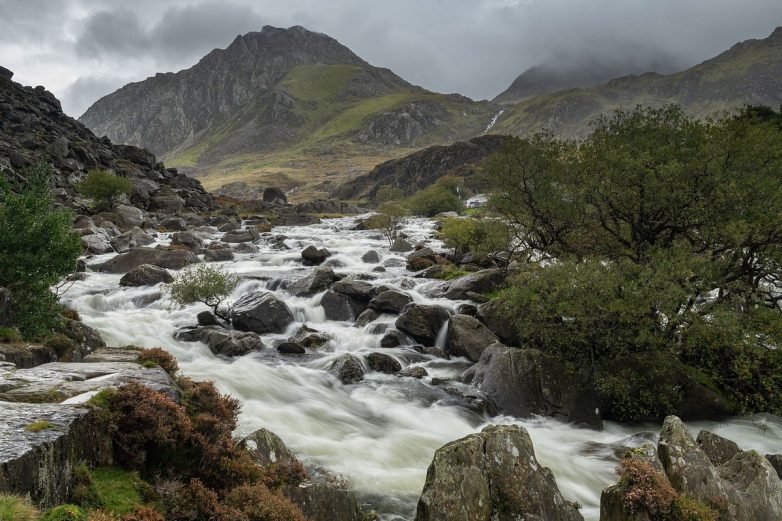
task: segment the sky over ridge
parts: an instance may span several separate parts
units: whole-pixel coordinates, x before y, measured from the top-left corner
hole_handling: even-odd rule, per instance
[[[493,98],[527,68],[546,61],[629,61],[641,68],[669,72],[693,65],[749,38],[764,38],[782,23],[782,0],[769,0],[286,0],[134,0],[0,0],[0,64],[15,72],[14,80],[27,85],[44,85],[61,99],[65,112],[79,117],[92,102],[129,82],[141,80],[156,73],[175,71],[190,67],[213,48],[225,48],[236,36],[269,25],[284,27],[299,25],[332,36],[374,65],[388,67],[408,81],[439,92],[458,92],[476,99]]]

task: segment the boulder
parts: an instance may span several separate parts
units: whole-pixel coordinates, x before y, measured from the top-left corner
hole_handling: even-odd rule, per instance
[[[284,354],[305,354],[306,350],[303,346],[294,342],[286,341],[279,344],[276,349],[279,353]]]
[[[384,335],[380,341],[380,347],[387,348],[391,348],[409,344],[411,343],[409,337],[400,331],[395,329],[391,329],[386,331]]]
[[[284,205],[287,204],[287,197],[285,193],[282,189],[275,187],[267,187],[263,192],[262,199],[264,203],[280,205]]]
[[[191,231],[182,231],[173,234],[171,240],[171,245],[178,245],[194,252],[198,252],[204,248],[204,242]]]
[[[259,248],[253,244],[249,243],[239,243],[235,248],[235,252],[241,254],[253,254],[259,252]]]
[[[342,293],[338,293],[332,289],[323,294],[320,304],[324,309],[327,320],[351,321],[364,312],[366,308],[366,304],[354,298]]]
[[[415,521],[511,521],[524,519],[545,521],[584,521],[576,506],[564,499],[558,488],[552,472],[538,463],[530,437],[524,428],[515,425],[491,426],[486,427],[480,432],[452,442],[437,450],[428,469],[423,491],[418,504]]]
[[[313,348],[320,347],[331,339],[325,334],[320,332],[305,325],[302,325],[289,340],[290,341],[298,344],[304,347]]]
[[[114,248],[112,247],[110,238],[106,234],[100,233],[82,235],[81,240],[85,253],[90,254],[105,254],[114,252]]]
[[[245,437],[240,443],[244,447],[248,450],[253,460],[261,466],[268,466],[274,464],[289,464],[298,463],[297,459],[280,438],[274,433],[266,429],[262,428]]]
[[[317,481],[308,479],[294,485],[292,484],[284,486],[281,490],[284,496],[297,505],[307,518],[312,521],[365,521],[373,518],[368,516],[361,508],[355,495],[336,479],[327,479]]]
[[[354,325],[358,327],[363,327],[367,325],[377,319],[382,314],[377,311],[371,308],[367,308],[357,317]]]
[[[431,248],[425,247],[417,250],[407,256],[407,264],[406,269],[413,271],[420,271],[436,264],[436,254]]]
[[[58,356],[51,347],[34,344],[10,344],[0,343],[0,362],[5,362],[13,364],[18,369],[30,368],[56,361]]]
[[[226,233],[222,238],[222,241],[228,243],[243,243],[255,241],[260,239],[260,234],[256,228],[252,227],[249,227],[243,230]]]
[[[782,454],[766,454],[765,457],[776,471],[780,479],[782,479]]]
[[[475,315],[475,317],[490,329],[500,340],[503,343],[510,346],[520,346],[520,341],[518,335],[512,321],[506,314],[503,309],[501,301],[496,298],[478,306]]]
[[[402,313],[397,319],[395,323],[396,328],[412,337],[418,342],[426,346],[434,346],[437,338],[442,328],[449,318],[449,314],[447,309],[443,307],[435,305],[430,305],[410,304],[404,309]]]
[[[136,248],[124,253],[120,254],[105,262],[94,267],[95,271],[111,273],[126,273],[139,266],[146,264],[151,264],[163,268],[177,270],[184,268],[186,266],[199,262],[198,256],[192,252],[177,250],[168,250],[148,248]]]
[[[388,374],[393,374],[401,371],[401,364],[396,359],[389,355],[384,353],[370,353],[366,358],[368,365],[372,370]]]
[[[118,205],[114,210],[114,222],[121,230],[129,230],[135,227],[141,227],[144,221],[144,212],[137,207],[126,205]]]
[[[344,384],[355,384],[363,380],[364,376],[364,371],[361,363],[355,356],[348,354],[343,354],[336,359],[329,367],[329,372],[335,376]]]
[[[11,308],[12,296],[10,290],[4,287],[0,287],[0,327],[6,327],[10,325],[11,321]]]
[[[334,284],[332,289],[336,292],[350,297],[363,303],[368,303],[378,292],[380,289],[364,281],[358,280],[354,280],[351,278],[343,278]]]
[[[163,220],[160,224],[160,228],[170,231],[182,231],[187,230],[188,226],[186,222],[183,218],[177,217],[170,217]]]
[[[138,362],[140,348],[133,346],[129,346],[120,348],[110,347],[98,349],[84,357],[81,361],[86,363],[115,362]]]
[[[392,244],[389,249],[392,252],[402,252],[400,253],[411,251],[414,249],[412,245],[409,242],[402,238],[396,238]]]
[[[306,248],[302,251],[301,256],[305,263],[311,265],[319,265],[325,261],[328,257],[332,255],[326,248],[319,249],[311,245]]]
[[[450,282],[444,292],[443,297],[454,300],[460,300],[469,298],[467,293],[485,294],[499,289],[505,282],[507,275],[506,271],[499,269],[488,269],[480,271],[461,277]]]
[[[134,227],[129,230],[111,239],[111,246],[119,253],[132,249],[146,246],[155,242],[155,239],[150,235],[138,227]]]
[[[596,428],[603,426],[597,399],[584,378],[567,370],[563,363],[535,349],[509,347],[498,343],[487,347],[476,364],[463,374],[464,381],[473,383],[485,395],[487,400],[501,413],[522,418],[539,415]]]
[[[379,253],[374,250],[370,250],[363,254],[361,258],[363,262],[370,264],[375,264],[379,263],[381,259]]]
[[[412,366],[405,369],[398,373],[398,376],[403,377],[409,377],[419,379],[421,379],[429,375],[425,368],[416,366]]]
[[[294,319],[290,310],[286,304],[270,293],[256,292],[244,296],[235,302],[232,313],[232,322],[235,328],[244,331],[249,331],[260,334],[283,332]]]
[[[120,286],[129,287],[133,287],[150,285],[154,285],[160,283],[172,283],[174,280],[173,276],[165,269],[149,264],[142,264],[123,275],[119,282]]]
[[[162,194],[151,197],[149,210],[159,211],[168,215],[176,215],[183,211],[185,204],[184,200],[176,194]]]
[[[478,362],[483,351],[490,345],[499,342],[498,337],[477,319],[469,315],[457,314],[450,317],[447,330],[447,345],[446,349],[450,355],[464,357],[473,362]]]
[[[311,296],[327,290],[337,279],[331,267],[319,267],[310,274],[302,278],[295,282],[288,285],[287,290],[292,294],[296,296]]]
[[[380,312],[385,312],[397,314],[401,312],[407,305],[413,302],[413,299],[407,294],[394,290],[386,290],[376,296],[369,302],[368,306]]]
[[[234,259],[234,254],[230,247],[215,248],[211,247],[204,251],[204,260],[207,262],[221,262],[230,261]]]
[[[732,441],[705,430],[701,430],[696,439],[697,444],[704,452],[713,464],[719,466],[726,462],[741,451],[738,445]]]
[[[85,463],[92,467],[112,465],[113,459],[112,445],[107,422],[97,409],[74,405],[17,403],[1,402],[0,407],[0,493],[29,495],[34,502],[44,508],[50,507],[67,502],[70,498],[73,474],[76,467]],[[34,423],[51,427],[34,431],[27,428]]]
[[[222,325],[220,321],[217,317],[212,311],[207,310],[198,313],[196,318],[199,325],[202,326],[218,326]]]
[[[70,361],[78,362],[82,360],[85,356],[98,349],[106,347],[106,343],[98,331],[80,321],[64,318],[61,327],[61,332],[73,342],[74,348],[70,355]]]

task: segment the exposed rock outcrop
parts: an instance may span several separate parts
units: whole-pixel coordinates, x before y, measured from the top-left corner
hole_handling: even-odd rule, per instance
[[[396,328],[412,337],[417,341],[426,346],[434,346],[437,338],[439,334],[449,317],[448,310],[443,307],[435,305],[430,305],[410,304],[404,309],[402,313],[397,319],[395,323]]]
[[[126,273],[144,264],[150,264],[162,268],[177,270],[201,261],[197,255],[190,251],[158,249],[152,248],[137,248],[118,255],[105,262],[93,267],[97,271],[111,273]]]
[[[239,331],[248,331],[260,334],[283,332],[294,319],[290,310],[286,304],[271,293],[257,292],[246,295],[235,302],[232,313],[232,323]]]

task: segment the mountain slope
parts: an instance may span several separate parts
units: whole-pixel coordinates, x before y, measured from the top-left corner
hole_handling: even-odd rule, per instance
[[[462,96],[436,94],[410,84],[386,69],[373,67],[331,37],[298,27],[280,29],[266,26],[262,31],[240,36],[226,49],[213,51],[191,68],[177,73],[163,74],[126,86],[96,102],[80,119],[97,133],[115,140],[145,147],[165,157],[167,162],[201,178],[206,186],[213,189],[232,181],[279,185],[287,189],[298,188],[299,197],[323,191],[348,174],[370,170],[375,164],[430,144],[448,142],[483,132],[496,109],[488,102],[477,103]]]
[[[698,117],[705,117],[721,111],[730,110],[746,104],[760,104],[774,106],[782,105],[782,28],[777,28],[767,39],[746,41],[735,45],[729,50],[711,59],[684,71],[669,75],[650,73],[619,78],[593,88],[575,89],[534,97],[507,108],[494,126],[492,132],[525,135],[544,129],[564,137],[580,137],[588,132],[590,122],[600,115],[607,114],[618,108],[631,108],[637,105],[656,106],[672,103],[680,104],[687,112]]]
[[[42,159],[53,166],[55,196],[64,204],[83,211],[85,202],[75,191],[74,186],[90,169],[105,169],[132,180],[134,187],[130,195],[130,202],[140,208],[153,209],[155,197],[175,195],[181,198],[189,211],[200,211],[214,208],[214,201],[211,195],[205,192],[199,182],[173,169],[168,169],[147,151],[132,146],[112,144],[108,139],[97,137],[82,124],[63,113],[59,101],[43,87],[25,87],[12,81],[12,72],[0,66],[0,176],[5,176],[14,185],[23,182],[26,169]]]

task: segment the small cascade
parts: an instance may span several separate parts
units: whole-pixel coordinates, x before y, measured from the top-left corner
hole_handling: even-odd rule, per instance
[[[439,331],[435,341],[435,347],[445,349],[447,342],[447,332],[449,321],[450,320],[446,320],[443,324]]]

